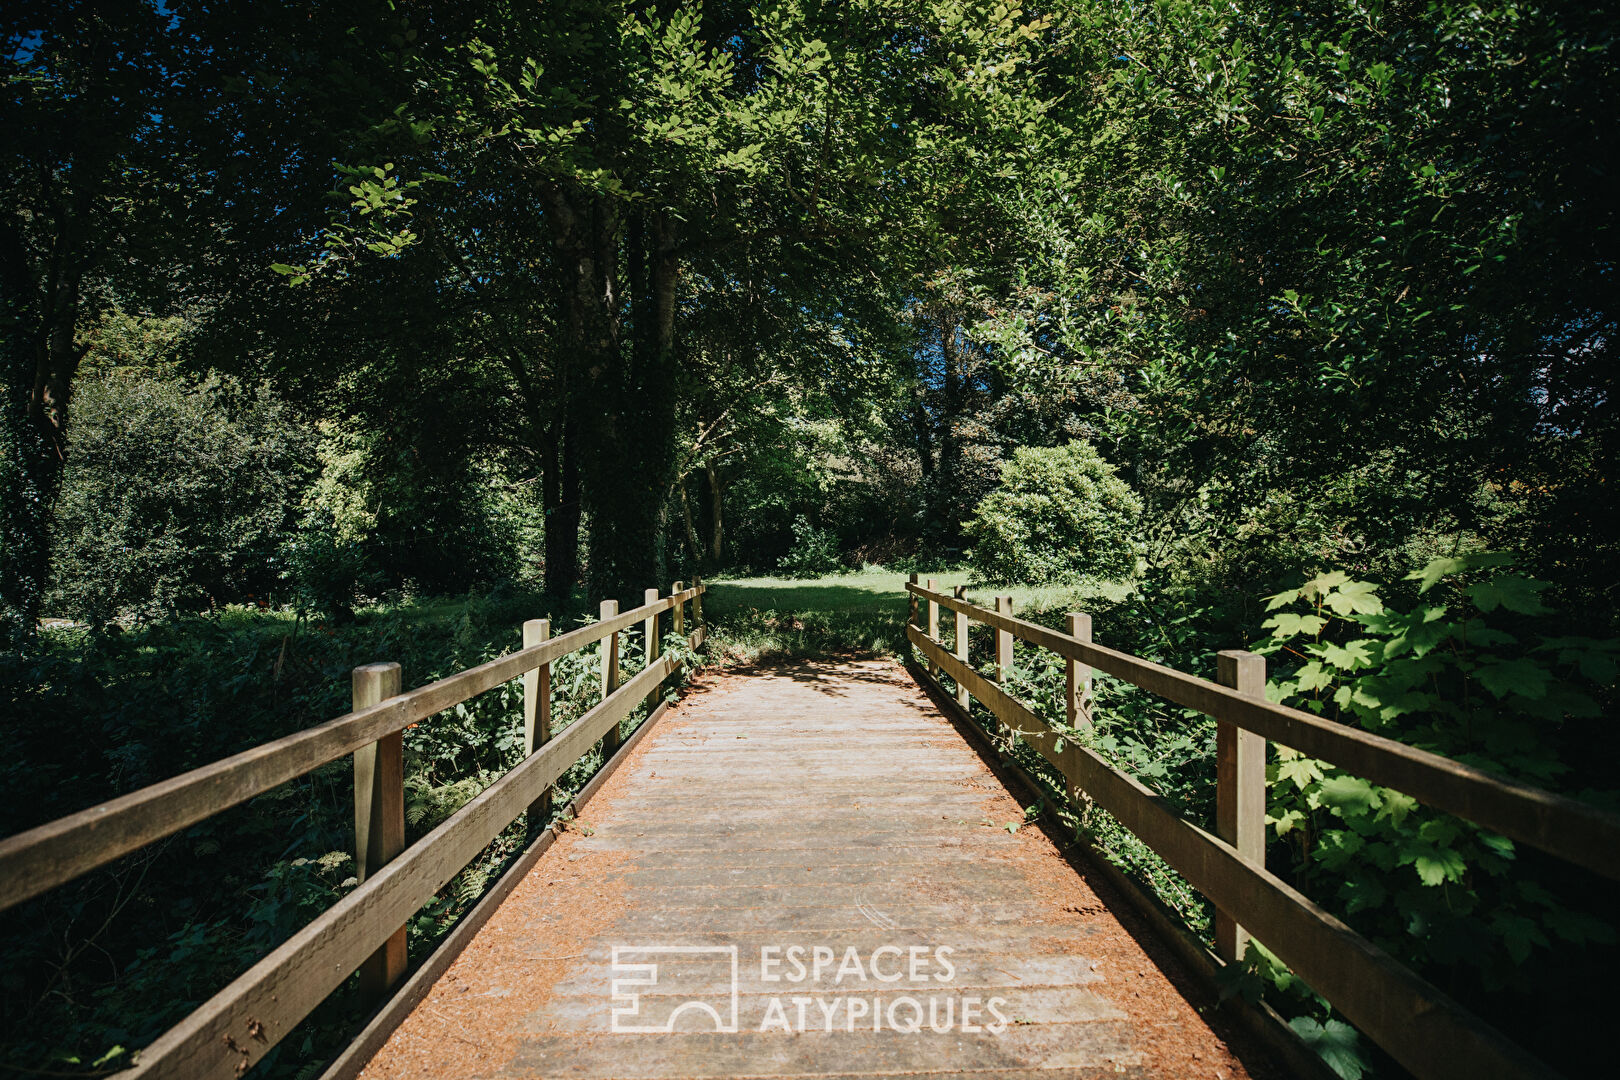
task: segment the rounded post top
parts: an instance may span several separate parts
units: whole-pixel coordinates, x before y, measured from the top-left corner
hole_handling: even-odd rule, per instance
[[[644,603],[654,603],[660,599],[659,589],[655,588],[648,588],[644,590]]]
[[[610,599],[601,601],[600,608],[600,616],[604,618],[619,614],[619,601]]]
[[[1000,595],[995,598],[996,602],[996,611],[1010,614],[1013,610],[1013,599],[1011,595]]]
[[[522,630],[524,646],[528,647],[546,640],[550,638],[550,619],[543,618],[527,620],[523,623]]]

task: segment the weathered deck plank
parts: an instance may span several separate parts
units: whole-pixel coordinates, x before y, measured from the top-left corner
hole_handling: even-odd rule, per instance
[[[1240,1062],[1038,829],[1005,827],[1023,820],[1022,809],[963,739],[892,662],[801,664],[719,681],[695,694],[663,722],[536,866],[362,1074],[372,1080],[421,1076],[630,1078],[703,1077],[972,1076],[980,1080],[1112,1076],[1238,1078],[1264,1065]],[[641,996],[618,1023],[671,1029],[636,1034],[615,1031],[613,983],[634,973],[612,962],[615,949],[679,946],[709,952],[620,954],[623,963],[658,963],[657,985],[620,988]],[[761,969],[761,951],[833,957],[816,981],[777,981],[793,968]],[[721,1031],[692,1001],[728,1019],[735,999],[737,1031]],[[913,1009],[903,998],[919,1002],[921,1030],[906,1032]],[[979,1015],[964,1029],[962,1011],[972,999]],[[922,959],[917,982],[905,967],[914,954]]]

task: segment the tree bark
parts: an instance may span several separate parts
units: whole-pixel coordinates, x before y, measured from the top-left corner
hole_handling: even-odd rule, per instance
[[[713,569],[717,569],[722,565],[723,545],[722,487],[717,471],[712,463],[705,465],[710,489],[711,528],[710,549],[710,557]]]
[[[78,239],[80,216],[63,222],[53,242],[41,287],[30,278],[26,250],[16,228],[8,228],[0,242],[0,263],[5,267],[0,283],[0,329],[5,369],[3,430],[0,434],[0,615],[4,637],[19,643],[30,643],[36,635],[49,567],[50,519],[60,491],[65,460],[71,389],[84,352],[74,341],[82,300],[83,267]],[[87,197],[75,199],[75,214],[89,213]]]
[[[0,648],[16,648],[31,643],[36,636],[47,560],[48,491],[56,486],[60,466],[36,420],[33,405],[38,366],[36,336],[27,329],[38,325],[38,294],[30,277],[21,238],[14,226],[0,231],[0,352],[1,376],[0,395]]]
[[[675,411],[674,316],[678,266],[675,223],[662,212],[636,211],[626,222],[621,202],[607,196],[557,186],[547,193],[554,243],[571,278],[565,291],[563,362],[572,364],[573,389],[566,402],[577,431],[583,505],[589,519],[586,582],[591,601],[629,596],[662,580],[662,524],[669,488]]]
[[[542,498],[545,515],[545,589],[548,594],[566,602],[579,579],[579,538],[581,517],[577,430],[567,409],[551,427],[542,480]]]
[[[696,532],[684,476],[677,481],[684,528],[685,551],[688,561],[695,562],[701,558],[702,547]]]

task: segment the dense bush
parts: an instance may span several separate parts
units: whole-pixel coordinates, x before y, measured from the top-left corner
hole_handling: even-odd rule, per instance
[[[794,543],[789,553],[780,560],[779,569],[784,576],[795,578],[813,578],[835,573],[842,569],[837,537],[833,532],[813,526],[804,515],[800,515],[794,520]]]
[[[291,533],[312,444],[312,431],[267,390],[215,377],[190,387],[171,379],[108,377],[86,383],[76,394],[72,447],[54,522],[53,575],[46,612],[104,625],[125,612],[144,620],[267,594],[277,583],[276,554]]]
[[[319,470],[303,494],[298,533],[285,552],[297,607],[347,620],[355,605],[379,598],[388,587],[404,587],[417,594],[458,593],[512,579],[517,573],[520,545],[527,536],[530,548],[538,548],[537,530],[527,526],[532,506],[521,498],[502,498],[490,473],[460,448],[423,433],[419,418],[404,416],[398,430],[372,427],[357,418],[320,422],[315,455]]]
[[[1138,549],[1136,538],[1142,510],[1141,501],[1089,444],[1079,440],[1054,448],[1020,447],[1002,468],[1001,485],[981,502],[966,529],[971,541],[970,563],[987,582],[1069,583],[1085,576],[1115,578],[1128,576],[1135,570]]]
[[[400,661],[407,687],[426,683],[517,648],[523,619],[550,614],[561,629],[573,620],[538,597],[503,590],[504,595],[360,611],[355,623],[337,628],[255,609],[227,608],[216,617],[170,619],[112,636],[47,629],[35,657],[0,652],[0,714],[6,718],[9,753],[0,759],[0,783],[11,796],[0,807],[2,837],[337,716],[348,708],[352,667],[380,660]],[[31,901],[0,929],[0,1074],[79,1075],[100,1058],[113,1069],[352,888],[352,765],[343,758]],[[522,756],[522,688],[516,679],[412,726],[404,733],[408,839],[418,839],[470,800]],[[365,1006],[352,978],[253,1071],[274,1080],[307,1077],[349,1037]],[[526,840],[519,821],[454,878],[409,922],[411,954],[418,957],[449,929]],[[599,652],[593,648],[570,653],[553,665],[553,726],[559,732],[598,701]],[[602,760],[594,749],[558,781],[564,792],[577,790]],[[637,634],[620,636],[620,670],[632,677],[644,661]],[[689,651],[669,636],[664,650]]]
[[[1271,636],[1262,649],[1290,662],[1269,690],[1275,699],[1510,777],[1557,789],[1570,771],[1560,735],[1566,719],[1601,715],[1595,694],[1614,682],[1620,642],[1563,635],[1540,598],[1547,585],[1505,570],[1509,558],[1487,555],[1435,560],[1412,576],[1427,597],[1403,612],[1382,600],[1380,586],[1334,571],[1272,598]],[[1533,950],[1550,948],[1553,940],[1614,942],[1613,928],[1570,910],[1518,862],[1518,844],[1472,824],[1421,806],[1410,797],[1279,745],[1268,769],[1268,819],[1289,851],[1294,876],[1392,954],[1422,971],[1441,965],[1466,965],[1487,990],[1515,987]]]

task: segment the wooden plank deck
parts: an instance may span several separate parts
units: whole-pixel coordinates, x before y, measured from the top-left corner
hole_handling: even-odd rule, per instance
[[[1277,1074],[1251,1051],[1234,1052],[1178,989],[1164,951],[1131,933],[1037,827],[1006,828],[1025,817],[1019,803],[895,662],[875,661],[805,663],[714,680],[699,687],[655,729],[516,889],[361,1074],[369,1080],[410,1077],[573,1077],[577,1078],[970,1076],[984,1080],[1110,1076],[1235,1078]]]

